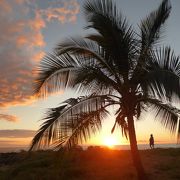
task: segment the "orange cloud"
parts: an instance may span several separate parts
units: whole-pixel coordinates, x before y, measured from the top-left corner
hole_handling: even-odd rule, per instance
[[[0,0],[0,22],[1,26],[0,31],[0,67],[1,71],[0,76],[0,94],[2,94],[1,98],[0,107],[7,107],[15,105],[25,105],[36,101],[32,95],[33,91],[32,86],[34,77],[33,70],[35,65],[44,55],[44,48],[46,45],[45,39],[42,30],[47,27],[49,21],[56,20],[60,23],[71,22],[76,22],[76,17],[79,12],[79,5],[77,0],[62,0],[58,2],[55,0],[46,0],[50,3],[42,6],[42,0]]]
[[[27,36],[21,36],[17,37],[17,45],[20,46],[24,46],[27,42],[28,44],[28,41],[26,37]]]
[[[19,121],[19,118],[16,116],[4,114],[0,114],[0,120],[3,120],[11,122],[15,122]]]
[[[36,53],[33,57],[34,61],[37,61],[38,62],[44,57],[45,53],[46,52],[38,52],[40,53]]]
[[[19,26],[19,32],[22,32],[17,34],[19,35],[16,36],[16,42],[17,46],[21,48],[25,46],[31,49],[32,50],[34,50],[34,48],[40,48],[44,47],[46,43],[45,43],[43,34],[41,33],[42,29],[46,27],[46,25],[45,21],[44,21],[39,13],[35,12],[35,17],[32,19],[26,20],[22,20],[19,22],[17,22]],[[15,29],[16,31],[16,28]]]
[[[10,129],[12,130],[7,129],[5,130],[0,130],[0,138],[8,138],[6,139],[11,138],[30,138],[34,137],[34,136],[36,132],[35,130],[19,129]]]
[[[15,0],[16,3],[21,4],[25,3],[27,0]]]
[[[33,66],[33,62],[35,62],[34,57],[37,59],[39,55],[44,53],[42,48],[46,45],[44,39],[42,32],[42,28],[45,28],[45,23],[43,19],[36,13],[30,18],[22,11],[23,7],[23,0],[21,4],[20,2],[16,7],[19,11],[18,12],[12,11],[10,15],[6,14],[6,16],[0,16],[0,23],[2,28],[0,28],[0,66],[1,70],[0,79],[0,94],[2,94],[1,99],[0,106],[5,107],[20,104],[26,104],[35,100],[32,97],[32,87],[33,77],[32,72]],[[1,115],[1,118],[9,120],[17,120],[11,116]],[[5,9],[2,8],[5,6],[0,6],[0,13],[5,14]],[[12,3],[8,4],[11,8],[15,5]],[[19,14],[20,18],[15,17]]]
[[[9,148],[7,149],[0,149],[1,152],[4,152],[5,150],[9,151],[10,150],[14,150],[13,147],[19,147],[28,148],[32,139],[34,136],[36,132],[35,130],[21,129],[14,129],[8,130],[10,129],[6,129],[4,130],[0,130],[0,148]],[[13,149],[8,149],[11,148]]]
[[[1,0],[0,3],[0,7],[7,13],[11,13],[12,12],[12,8],[11,5],[6,1],[8,0]]]
[[[47,21],[52,21],[50,20],[55,19],[61,22],[61,23],[70,22],[74,22],[76,21],[76,17],[79,12],[80,7],[79,6],[78,2],[75,0],[68,0],[70,1],[56,2],[56,6],[59,4],[57,3],[61,3],[61,7],[50,7],[46,9],[40,10],[40,14],[45,17]]]

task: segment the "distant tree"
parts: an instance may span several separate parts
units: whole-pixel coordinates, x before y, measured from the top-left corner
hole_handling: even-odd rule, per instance
[[[87,29],[96,30],[84,38],[75,38],[69,39],[59,44],[55,49],[55,53],[49,54],[43,58],[38,70],[39,74],[35,82],[35,94],[41,97],[45,97],[50,94],[65,88],[71,88],[78,91],[84,95],[77,98],[69,98],[56,108],[49,109],[43,123],[32,141],[30,150],[51,146],[57,149],[63,147],[70,148],[77,144],[84,142],[94,133],[101,129],[102,121],[108,114],[108,107],[113,106],[116,110],[116,117],[112,132],[112,134],[117,126],[120,126],[124,135],[129,137],[133,161],[136,168],[139,179],[147,179],[138,150],[134,122],[139,119],[142,112],[148,113],[149,108],[153,108],[154,114],[162,124],[173,133],[178,132],[178,139],[180,136],[180,128],[178,115],[180,111],[172,104],[175,98],[180,96],[180,85],[179,81],[180,73],[180,64],[179,57],[176,57],[170,47],[161,47],[159,43],[161,37],[164,24],[169,16],[171,10],[171,6],[169,0],[163,0],[158,9],[152,12],[139,24],[139,33],[129,25],[127,21],[118,10],[116,4],[110,0],[87,0],[84,6],[84,12],[87,22]]]

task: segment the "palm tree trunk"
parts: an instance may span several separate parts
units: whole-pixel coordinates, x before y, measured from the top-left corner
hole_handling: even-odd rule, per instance
[[[134,121],[133,116],[129,116],[127,120],[128,120],[129,136],[130,141],[131,151],[133,162],[137,172],[138,178],[140,180],[146,180],[148,179],[144,170],[141,160],[138,149],[137,144],[135,129],[134,125]]]

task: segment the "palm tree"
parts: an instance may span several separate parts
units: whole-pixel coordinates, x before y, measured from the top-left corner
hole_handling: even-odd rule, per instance
[[[129,138],[133,161],[136,168],[139,179],[147,179],[146,175],[143,168],[138,150],[134,122],[139,119],[142,112],[147,113],[149,109],[153,108],[154,114],[166,129],[167,128],[173,133],[177,133],[179,139],[180,135],[180,125],[178,115],[180,111],[173,105],[175,98],[180,96],[179,91],[180,64],[179,57],[176,57],[170,47],[161,47],[159,44],[165,22],[169,16],[171,10],[171,6],[169,0],[163,0],[158,9],[152,12],[140,23],[139,27],[140,31],[137,33],[122,15],[113,1],[109,0],[87,0],[84,6],[84,13],[88,23],[86,28],[96,30],[84,38],[70,38],[57,45],[54,52],[45,56],[38,69],[38,76],[35,82],[35,94],[40,97],[45,97],[50,94],[63,89],[68,88],[74,89],[83,94],[83,96],[68,99],[55,108],[49,109],[44,118],[44,122],[33,139],[30,150],[34,150],[50,146],[56,149],[63,147],[68,149],[87,140],[91,135],[101,129],[103,119],[108,115],[109,107],[113,105],[116,110],[116,118],[112,130],[112,134],[117,126],[120,126],[123,134]]]

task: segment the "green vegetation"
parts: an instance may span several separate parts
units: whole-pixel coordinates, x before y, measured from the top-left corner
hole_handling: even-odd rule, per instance
[[[93,148],[85,151],[79,150],[74,150],[68,153],[48,151],[44,151],[32,152],[29,154],[26,152],[17,153],[13,153],[0,154],[0,179],[3,180],[93,180],[122,180],[128,180],[137,179],[137,175],[133,165],[129,150],[117,151],[119,150],[112,150],[100,148]],[[141,150],[140,153],[146,171],[150,179],[161,179],[165,180],[174,179],[180,179],[180,175],[179,171],[180,167],[180,149],[155,149],[153,150]],[[6,155],[6,160],[8,156],[11,157],[12,161],[8,157],[8,162],[7,160],[4,164],[1,157]]]

